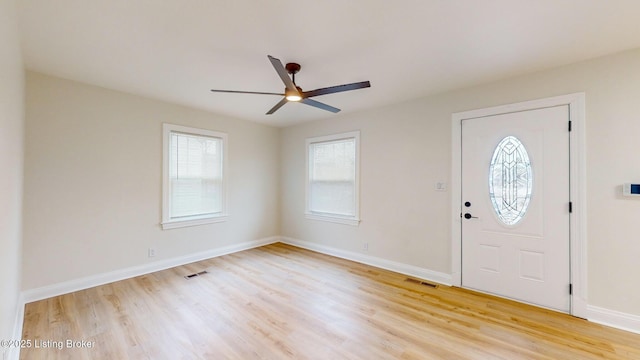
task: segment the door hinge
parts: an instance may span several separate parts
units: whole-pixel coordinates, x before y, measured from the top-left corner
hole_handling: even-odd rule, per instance
[[[569,213],[572,213],[572,202],[569,202]]]
[[[569,294],[572,295],[572,285],[570,282],[569,287]]]
[[[572,130],[572,121],[568,121],[568,131],[571,132]]]

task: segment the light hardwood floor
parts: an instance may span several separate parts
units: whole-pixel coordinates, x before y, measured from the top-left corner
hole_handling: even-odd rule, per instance
[[[441,286],[434,288],[409,281],[403,275],[281,244],[280,243],[199,262],[32,303],[26,306],[23,339],[32,341],[32,348],[22,350],[21,359],[481,359],[640,359],[640,335],[605,327],[566,315],[456,288]],[[90,342],[94,348],[67,348],[66,340]],[[183,276],[204,270],[209,273],[186,280]]]

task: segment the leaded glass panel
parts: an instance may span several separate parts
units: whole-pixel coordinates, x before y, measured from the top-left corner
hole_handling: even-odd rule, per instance
[[[515,225],[524,217],[531,199],[533,182],[532,169],[527,150],[521,141],[517,138],[513,136],[507,136],[499,142],[495,149],[491,160],[489,172],[489,195],[495,211],[499,219],[506,225]]]

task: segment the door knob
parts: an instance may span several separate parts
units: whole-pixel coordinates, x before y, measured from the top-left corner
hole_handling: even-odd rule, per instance
[[[469,213],[465,213],[464,215],[465,219],[478,218],[478,217],[473,216]]]

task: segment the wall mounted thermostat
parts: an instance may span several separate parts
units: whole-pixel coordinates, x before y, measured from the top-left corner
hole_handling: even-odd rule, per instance
[[[626,183],[624,184],[623,185],[623,195],[626,196],[640,196],[640,184],[636,184]]]

